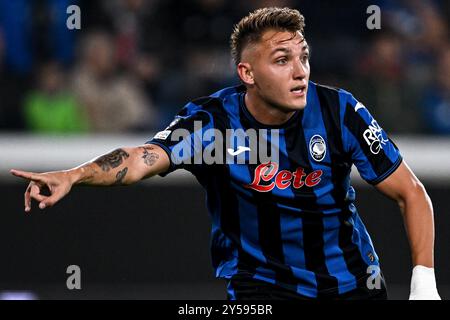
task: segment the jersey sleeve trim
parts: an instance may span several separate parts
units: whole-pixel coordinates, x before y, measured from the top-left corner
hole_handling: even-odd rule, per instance
[[[398,158],[388,170],[377,178],[373,180],[367,181],[369,183],[373,185],[376,185],[383,181],[387,178],[399,167],[402,162],[403,159],[401,155],[399,155]]]
[[[151,144],[156,145],[160,147],[165,151],[168,156],[170,164],[169,165],[169,169],[164,172],[158,174],[159,176],[164,177],[168,174],[172,172],[176,169],[171,157],[171,152],[170,148],[163,144],[156,141],[151,140],[149,141],[148,141],[144,144]]]

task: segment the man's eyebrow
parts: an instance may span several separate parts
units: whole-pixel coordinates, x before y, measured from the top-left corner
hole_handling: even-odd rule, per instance
[[[282,47],[281,48],[277,48],[272,51],[271,55],[273,55],[277,53],[278,52],[282,52],[287,54],[291,52],[291,49],[286,48]]]
[[[292,53],[291,52],[292,50],[288,48],[283,47],[279,47],[279,48],[274,49],[271,54],[272,55],[276,54],[278,52],[282,52],[286,54]],[[310,48],[308,44],[306,44],[302,47],[302,51],[309,50]]]

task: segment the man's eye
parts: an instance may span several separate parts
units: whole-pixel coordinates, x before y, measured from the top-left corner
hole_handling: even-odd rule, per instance
[[[276,61],[277,64],[281,64],[282,65],[287,63],[287,59],[286,58],[282,58],[277,60]]]
[[[308,61],[310,57],[309,54],[305,54],[302,58],[302,60],[304,63]]]

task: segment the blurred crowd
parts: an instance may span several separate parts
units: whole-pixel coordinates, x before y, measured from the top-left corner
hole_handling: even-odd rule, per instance
[[[306,37],[312,49],[311,66],[311,79],[317,82],[343,88],[351,92],[368,107],[383,127],[393,133],[413,133],[450,134],[450,43],[449,39],[450,3],[444,0],[385,0],[371,1],[361,0],[343,4],[339,1],[247,0],[184,0],[0,0],[0,131],[19,131],[39,133],[111,133],[152,131],[166,126],[175,113],[189,100],[238,83],[229,53],[228,42],[233,25],[244,15],[258,7],[271,6],[287,6],[299,9],[306,18]],[[370,30],[365,26],[368,15],[365,10],[371,3],[381,7],[381,30]],[[76,3],[81,9],[81,30],[70,30],[65,26],[68,15],[65,8]]]

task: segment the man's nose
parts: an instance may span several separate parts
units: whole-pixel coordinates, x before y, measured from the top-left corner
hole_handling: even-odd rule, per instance
[[[306,77],[307,73],[307,67],[302,63],[300,59],[294,62],[293,71],[293,78],[296,79],[302,79]]]

